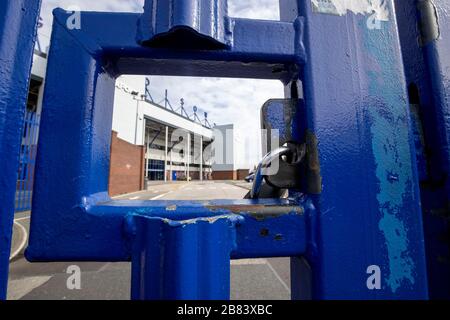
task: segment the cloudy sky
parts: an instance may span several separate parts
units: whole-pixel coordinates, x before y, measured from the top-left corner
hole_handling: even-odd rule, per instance
[[[179,105],[180,98],[184,98],[186,109],[192,113],[192,106],[196,105],[200,110],[198,115],[202,115],[204,111],[208,112],[208,118],[211,123],[222,124],[234,123],[241,145],[236,147],[238,154],[238,167],[251,167],[258,162],[261,157],[259,150],[260,142],[259,126],[260,127],[259,111],[264,102],[271,98],[283,98],[283,85],[277,81],[254,80],[244,79],[194,78],[172,77],[151,77],[151,93],[155,101],[160,101],[164,96],[164,90],[168,89],[170,102],[175,106]],[[51,32],[52,10],[56,7],[74,10],[73,5],[81,10],[88,11],[142,12],[144,0],[44,0],[41,15],[44,25],[39,31],[39,36],[42,47],[48,46]],[[229,15],[235,17],[274,20],[279,18],[278,0],[229,0]],[[120,79],[138,91],[144,92],[145,81],[143,77],[128,77]]]

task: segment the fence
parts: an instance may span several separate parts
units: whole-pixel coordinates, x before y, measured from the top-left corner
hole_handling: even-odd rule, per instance
[[[35,163],[37,147],[38,133],[40,117],[35,112],[27,111],[25,117],[19,163],[18,178],[16,188],[15,211],[17,212],[26,211],[31,209],[32,195],[34,175]]]

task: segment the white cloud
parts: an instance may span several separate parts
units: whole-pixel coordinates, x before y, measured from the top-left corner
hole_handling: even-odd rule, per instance
[[[245,18],[254,19],[275,20],[279,20],[279,0],[249,0],[245,1],[239,0],[233,0],[228,2],[229,4],[229,15],[233,17]]]
[[[233,123],[238,130],[252,146],[258,146],[250,151],[240,154],[239,165],[243,167],[250,167],[257,163],[261,157],[259,150],[260,142],[260,109],[264,102],[271,98],[283,98],[283,87],[280,81],[271,81],[234,79],[167,77],[151,77],[152,85],[152,94],[155,100],[160,102],[164,97],[164,90],[169,89],[169,97],[174,107],[179,105],[180,98],[184,97],[186,109],[192,113],[192,106],[196,105],[200,109],[198,113],[202,119],[204,110],[209,114],[208,118],[211,123],[224,124]],[[52,17],[51,12],[55,7],[69,8],[71,6],[78,6],[81,10],[90,11],[142,12],[144,0],[43,0],[43,6],[41,15],[44,20],[44,27],[40,30],[41,40],[44,44],[48,41],[50,34]],[[235,0],[229,0],[229,15],[234,17],[275,20],[279,18],[278,0],[251,0],[247,1]],[[126,76],[126,83],[143,93],[145,81],[143,77]]]
[[[199,109],[198,114],[201,119],[204,111],[208,112],[208,118],[211,123],[222,124],[233,124],[241,137],[246,146],[252,152],[240,153],[237,165],[247,168],[251,167],[259,161],[262,155],[258,151],[261,144],[260,137],[260,109],[265,102],[272,98],[282,98],[284,94],[282,82],[267,80],[212,78],[196,78],[151,76],[151,94],[155,102],[163,101],[165,89],[168,89],[170,102],[175,109],[179,107],[181,97],[185,102],[185,108],[189,114],[193,114],[192,107],[196,105]],[[130,86],[143,93],[145,92],[145,76],[125,76],[120,79]]]

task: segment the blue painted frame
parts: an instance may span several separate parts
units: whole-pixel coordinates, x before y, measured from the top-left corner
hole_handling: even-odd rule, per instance
[[[6,299],[8,272],[15,201],[15,197],[23,123],[25,113],[34,44],[40,5],[41,0],[5,0],[0,2],[0,118],[0,157],[2,165],[0,177],[0,288],[0,300]]]
[[[141,271],[139,258],[145,251],[153,264],[165,258],[175,262],[166,272],[183,275],[189,267],[179,263],[194,247],[187,246],[177,259],[176,247],[191,241],[208,240],[204,250],[216,246],[217,254],[199,258],[194,264],[217,271],[227,254],[234,258],[284,256],[292,256],[293,298],[303,297],[309,288],[314,299],[423,299],[428,297],[419,191],[409,110],[397,26],[391,1],[386,1],[392,18],[381,22],[379,31],[366,29],[366,16],[350,13],[340,16],[312,12],[311,1],[285,0],[281,2],[282,22],[224,18],[229,27],[226,48],[182,49],[171,43],[171,48],[142,46],[139,41],[140,14],[82,13],[82,30],[69,30],[65,23],[70,14],[56,9],[48,68],[37,163],[30,244],[25,256],[32,261],[79,260],[112,261],[133,261],[133,298],[227,298],[228,271],[223,268],[216,280],[212,274],[176,286],[169,278],[156,285],[151,279],[158,267],[152,264]],[[287,97],[298,98],[291,87],[301,80],[304,90],[306,124],[296,127],[308,146],[308,164],[316,185],[291,201],[281,199],[202,202],[146,202],[112,201],[107,194],[113,98],[115,78],[123,74],[181,75],[278,79],[287,86]],[[368,290],[366,269],[373,264],[381,268],[382,286],[379,290]],[[215,228],[230,235],[223,239],[209,236]],[[259,231],[263,228],[280,237],[263,237]],[[158,253],[157,239],[169,250]],[[187,23],[186,28],[202,33]],[[154,232],[163,229],[159,239]]]
[[[139,252],[140,222],[156,219],[162,224],[166,219],[188,221],[227,215],[234,219],[233,211],[239,212],[240,223],[229,225],[235,235],[224,246],[230,249],[228,255],[237,258],[267,256],[290,256],[302,254],[305,249],[304,210],[298,202],[280,200],[253,201],[249,200],[202,203],[188,202],[144,202],[112,201],[107,195],[114,86],[116,77],[122,74],[159,74],[264,78],[288,79],[294,71],[290,67],[302,61],[301,50],[295,50],[296,30],[292,23],[234,20],[233,51],[182,51],[143,47],[135,41],[140,14],[127,14],[81,13],[81,30],[68,30],[65,22],[71,13],[56,9],[51,49],[50,49],[38,151],[29,247],[26,252],[27,258],[34,261],[77,260],[114,261],[130,261],[134,254],[133,266],[139,265]],[[229,290],[222,286],[223,290],[212,290],[208,296],[202,295],[193,288],[187,291],[172,292],[171,298],[228,298]],[[136,270],[133,274],[133,298],[155,297],[139,289],[143,281]],[[271,228],[272,236],[264,237],[260,235],[260,228]],[[261,27],[268,32],[257,37],[252,31]],[[222,284],[230,280],[225,272],[219,279]],[[57,187],[71,180],[70,190]],[[64,84],[60,81],[61,74],[70,75]],[[169,246],[175,248],[181,244],[174,240]],[[173,263],[173,268],[183,268],[179,264]],[[284,34],[284,40],[277,39],[279,34]],[[269,45],[277,40],[279,46]],[[61,157],[69,163],[62,165]],[[204,276],[204,283],[212,281]],[[170,227],[165,237],[170,238]],[[144,287],[156,290],[154,285]],[[171,287],[170,282],[162,287]]]
[[[396,20],[392,1],[385,1],[390,17],[389,21],[380,21],[380,29],[368,29],[366,16],[348,11],[344,16],[314,13],[311,1],[281,1],[283,21],[292,21],[298,16],[305,16],[305,36],[303,40],[307,58],[302,77],[307,118],[318,142],[318,150],[323,189],[321,194],[313,197],[317,214],[309,218],[309,230],[314,235],[305,259],[294,259],[292,268],[311,275],[312,282],[298,275],[293,275],[297,281],[311,282],[314,298],[387,299],[424,299],[428,297],[420,201],[413,141],[410,125],[410,116]],[[382,281],[382,290],[368,290],[366,284],[366,270],[371,264],[381,267]],[[298,297],[305,296],[302,287],[294,295]]]
[[[401,1],[397,0],[396,5],[407,84],[415,88],[418,101],[414,101],[418,105],[417,120],[423,128],[422,145],[417,150],[418,162],[425,164],[420,178],[421,198],[423,210],[429,286],[431,299],[450,299],[450,176],[450,125],[448,115],[450,111],[449,97],[450,93],[450,84],[448,73],[450,66],[450,18],[448,14],[450,6],[446,1],[437,1],[431,2],[437,21],[422,16],[416,1],[412,0]],[[434,22],[438,22],[439,36],[435,39],[422,40],[421,28],[416,27],[422,25],[423,20],[423,25],[431,26]]]

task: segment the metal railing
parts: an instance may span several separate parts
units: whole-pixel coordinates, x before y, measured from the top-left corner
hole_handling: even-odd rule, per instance
[[[36,112],[27,111],[25,114],[22,141],[20,153],[19,164],[18,177],[16,189],[15,208],[16,212],[31,210],[32,195],[34,176],[35,164],[40,117]]]

